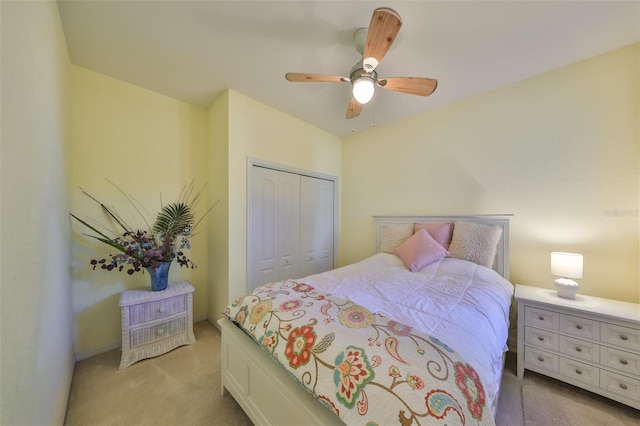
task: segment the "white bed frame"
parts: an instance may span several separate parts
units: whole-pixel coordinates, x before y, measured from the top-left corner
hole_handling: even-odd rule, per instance
[[[255,425],[342,425],[342,421],[327,409],[300,385],[247,335],[229,320],[223,318],[218,321],[222,334],[222,366],[221,389],[223,396],[230,393]],[[500,226],[503,230],[493,268],[505,278],[509,279],[509,222],[512,215],[468,215],[464,216],[373,216],[376,233],[376,252],[378,247],[382,226],[392,224],[421,223],[443,223],[457,221],[465,221]],[[497,409],[497,397],[492,409],[494,416]]]

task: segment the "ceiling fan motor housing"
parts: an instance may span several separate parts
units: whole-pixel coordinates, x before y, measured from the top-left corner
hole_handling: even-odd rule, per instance
[[[376,71],[367,72],[363,67],[361,62],[357,62],[351,70],[350,75],[350,79],[352,83],[358,78],[362,76],[366,76],[374,80],[374,82],[377,82],[377,78],[378,76]]]

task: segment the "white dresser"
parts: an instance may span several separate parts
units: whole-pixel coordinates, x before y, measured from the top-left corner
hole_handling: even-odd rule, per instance
[[[518,328],[517,373],[519,378],[523,377],[525,368],[585,389],[631,406],[640,410],[640,305],[631,303],[581,295],[577,294],[575,300],[559,298],[555,289],[547,289],[517,284],[514,297],[518,302]]]
[[[127,290],[121,293],[119,305],[122,310],[122,354],[119,368],[122,369],[140,360],[161,355],[177,347],[197,342],[193,333],[193,288],[187,280],[167,285],[167,289],[160,291],[152,291],[151,289]]]

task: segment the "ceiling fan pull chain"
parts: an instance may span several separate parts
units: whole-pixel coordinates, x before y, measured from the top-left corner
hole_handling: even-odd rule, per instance
[[[376,127],[375,118],[375,102],[372,107],[372,119],[371,128]]]

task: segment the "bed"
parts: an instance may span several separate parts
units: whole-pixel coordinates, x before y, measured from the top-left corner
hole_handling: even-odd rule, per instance
[[[219,323],[222,333],[222,393],[232,395],[255,424],[291,425],[374,424],[494,424],[504,360],[513,287],[509,281],[509,215],[483,215],[479,216],[375,216],[376,254],[359,262],[317,275],[268,284],[231,303]]]

